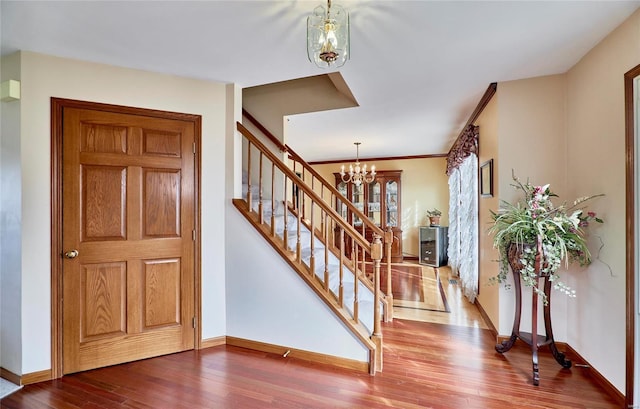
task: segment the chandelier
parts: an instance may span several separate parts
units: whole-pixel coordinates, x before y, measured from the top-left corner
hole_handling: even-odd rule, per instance
[[[349,44],[350,40],[349,25],[349,15],[340,5],[332,5],[331,0],[327,0],[327,7],[321,6],[317,6],[307,20],[307,51],[309,60],[321,68],[327,68],[333,64],[337,67],[341,67],[349,57]]]
[[[354,142],[354,145],[356,145],[356,162],[352,165],[349,166],[349,173],[345,172],[345,166],[342,164],[340,174],[343,182],[348,183],[350,182],[359,187],[363,182],[370,183],[374,181],[376,173],[375,169],[375,165],[371,165],[371,170],[367,173],[367,165],[365,164],[361,166],[359,160],[359,145],[361,145],[361,142]]]

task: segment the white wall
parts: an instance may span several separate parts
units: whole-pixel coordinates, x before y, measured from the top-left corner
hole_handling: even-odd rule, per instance
[[[624,394],[625,388],[626,343],[625,298],[625,135],[624,104],[624,74],[640,63],[640,12],[636,12],[592,50],[567,73],[568,107],[567,139],[568,143],[567,163],[568,191],[574,197],[604,192],[605,197],[596,200],[589,206],[605,219],[605,224],[589,226],[589,247],[597,256],[601,238],[604,245],[598,258],[586,269],[572,269],[570,284],[577,288],[578,296],[569,306],[567,321],[568,342]]]
[[[21,339],[21,304],[22,300],[21,291],[21,227],[22,221],[21,200],[20,131],[20,102],[15,100],[10,102],[0,102],[0,118],[1,122],[0,145],[0,232],[0,296],[0,366],[16,374],[20,373],[22,352]],[[11,79],[20,81],[20,59],[18,54],[1,59],[2,71],[1,82]]]
[[[24,374],[50,369],[50,358],[50,223],[50,96],[202,115],[202,196],[201,200],[202,230],[202,250],[204,255],[202,265],[202,291],[203,301],[202,332],[203,338],[225,335],[224,238],[225,188],[225,150],[219,148],[225,141],[225,116],[226,104],[225,85],[215,83],[53,57],[27,52],[21,52],[22,92],[20,122],[22,187],[22,253],[21,257],[22,293],[22,364],[17,373]]]

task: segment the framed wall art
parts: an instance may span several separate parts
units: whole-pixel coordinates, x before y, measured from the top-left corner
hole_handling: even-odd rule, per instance
[[[493,159],[490,159],[482,164],[480,167],[480,197],[493,197]]]

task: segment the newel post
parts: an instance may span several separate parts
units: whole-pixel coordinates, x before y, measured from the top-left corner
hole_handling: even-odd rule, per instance
[[[373,262],[374,272],[374,324],[373,333],[370,339],[376,344],[375,359],[375,364],[370,370],[371,372],[375,371],[377,372],[382,371],[383,362],[382,361],[382,344],[381,323],[380,304],[381,300],[380,293],[380,263],[383,254],[382,249],[383,249],[381,236],[374,234],[371,246],[371,258]]]

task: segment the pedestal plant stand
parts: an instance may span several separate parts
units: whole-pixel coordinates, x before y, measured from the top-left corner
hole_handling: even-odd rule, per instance
[[[509,263],[513,274],[516,298],[515,303],[516,308],[512,332],[510,338],[495,346],[495,350],[500,353],[505,353],[512,348],[518,338],[531,347],[532,355],[532,379],[535,386],[539,385],[538,349],[542,346],[548,345],[556,361],[564,368],[570,368],[572,364],[570,360],[566,359],[564,354],[557,349],[553,335],[550,310],[551,306],[551,283],[548,272],[541,274],[542,242],[538,240],[534,266],[536,277],[536,284],[540,284],[539,280],[543,280],[543,289],[545,300],[543,308],[545,335],[538,335],[538,303],[540,296],[536,291],[532,291],[531,332],[520,331],[520,324],[522,308],[522,299],[520,274],[523,267],[519,260],[524,247],[533,245],[521,245],[513,243],[508,247]]]

